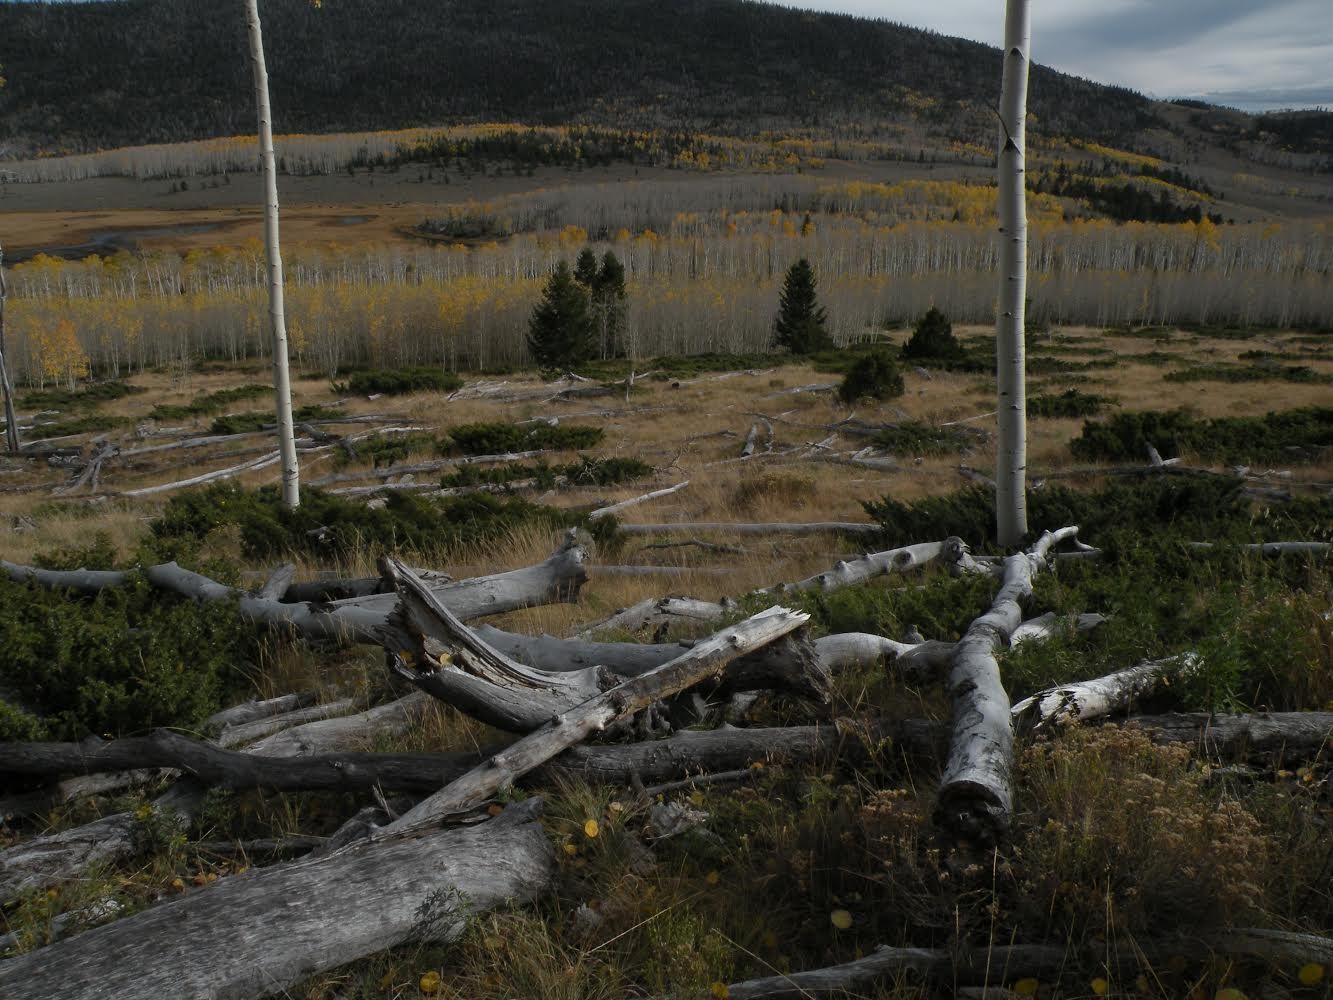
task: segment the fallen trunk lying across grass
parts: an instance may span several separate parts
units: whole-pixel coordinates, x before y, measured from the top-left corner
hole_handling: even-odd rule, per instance
[[[472,915],[515,902],[531,901],[548,890],[554,873],[551,844],[535,819],[541,807],[539,798],[510,808],[498,817],[477,827],[426,832],[416,837],[353,847],[326,856],[259,869],[221,879],[214,885],[0,964],[0,996],[15,997],[116,998],[120,1000],[154,1000],[171,996],[247,998],[278,992],[306,977],[408,941],[447,941],[459,935]]]

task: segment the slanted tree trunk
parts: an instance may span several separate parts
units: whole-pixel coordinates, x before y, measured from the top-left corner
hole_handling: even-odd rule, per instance
[[[20,450],[20,443],[18,435],[18,422],[13,400],[13,392],[7,365],[5,333],[5,308],[7,297],[7,287],[3,264],[3,247],[0,245],[0,391],[3,395],[4,413],[6,424],[6,448],[9,453],[18,454]]]
[[[1028,531],[1025,491],[1026,460],[1025,317],[1026,275],[1025,122],[1029,58],[1030,26],[1027,0],[1008,0],[1005,29],[1003,75],[1000,105],[1000,149],[998,159],[999,210],[1001,236],[999,309],[996,338],[998,406],[997,491],[997,538],[1000,545],[1009,549],[1020,544]]]
[[[1017,726],[1037,730],[1058,726],[1064,723],[1102,718],[1115,712],[1129,710],[1133,703],[1157,690],[1169,678],[1182,676],[1193,670],[1199,661],[1197,654],[1187,653],[1154,661],[1145,661],[1134,666],[1099,678],[1053,687],[1037,693],[1013,705],[1011,713]]]
[[[425,828],[455,814],[468,811],[566,749],[663,699],[719,674],[729,662],[793,632],[807,622],[809,616],[776,606],[718,633],[660,667],[611,688],[566,711],[555,715],[551,721],[448,785],[378,833],[379,838],[397,836]]]
[[[145,911],[0,964],[0,995],[7,997],[61,997],[67,1000],[158,1000],[163,997],[250,998],[271,995],[308,976],[412,940],[439,941],[457,938],[471,917],[509,902],[530,902],[549,888],[554,869],[550,843],[535,818],[541,800],[529,800],[476,827],[435,832],[394,842],[362,845],[327,855],[230,876]]]
[[[265,189],[265,242],[268,274],[278,441],[282,468],[282,502],[291,509],[299,506],[299,469],[294,435],[285,315],[282,265],[280,249],[276,171],[268,83],[257,0],[245,0],[258,120],[260,152]]]

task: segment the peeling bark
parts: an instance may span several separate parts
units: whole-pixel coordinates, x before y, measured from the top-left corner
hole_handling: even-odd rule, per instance
[[[1050,688],[1026,698],[1013,706],[1011,711],[1016,727],[1038,730],[1071,722],[1092,720],[1130,709],[1133,703],[1154,692],[1173,677],[1182,676],[1194,670],[1200,660],[1196,654],[1187,653],[1155,661],[1147,661],[1103,677]]]

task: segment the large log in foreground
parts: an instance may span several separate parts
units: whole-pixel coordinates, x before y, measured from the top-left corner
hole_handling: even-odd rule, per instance
[[[535,818],[541,800],[529,800],[478,826],[431,833],[394,842],[363,845],[314,859],[274,866],[232,876],[151,909],[0,964],[0,996],[18,1000],[59,996],[68,1000],[158,1000],[163,997],[202,997],[233,1000],[269,995],[311,975],[412,940],[449,940],[459,935],[470,916],[513,902],[531,901],[549,888],[554,868],[550,843]]]
[[[951,750],[937,795],[935,817],[938,824],[971,839],[992,842],[1008,830],[1012,805],[1010,774],[1013,755],[1013,732],[1009,699],[1001,680],[995,652],[1009,641],[1022,622],[1020,600],[1032,595],[1032,577],[1045,562],[1047,554],[1057,543],[1076,536],[1077,527],[1068,527],[1045,533],[1028,551],[1005,558],[1002,583],[989,611],[973,621],[951,655],[948,686],[953,706]]]

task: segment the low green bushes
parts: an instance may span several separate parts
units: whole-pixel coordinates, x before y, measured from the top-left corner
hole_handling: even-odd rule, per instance
[[[1229,417],[1201,419],[1184,410],[1123,412],[1104,422],[1086,421],[1080,437],[1070,443],[1071,452],[1079,459],[1091,461],[1144,462],[1149,441],[1167,458],[1189,453],[1204,461],[1239,463],[1307,461],[1318,457],[1322,450],[1333,447],[1333,407],[1310,407],[1269,413],[1262,417]]]
[[[360,552],[411,552],[441,557],[466,546],[492,543],[520,529],[539,524],[555,528],[577,524],[579,517],[514,496],[497,496],[481,493],[448,498],[426,498],[403,492],[390,492],[383,507],[372,510],[363,503],[311,489],[302,489],[301,504],[294,511],[283,506],[275,486],[249,491],[233,484],[224,483],[174,496],[151,527],[158,558],[175,558],[190,554],[212,531],[229,525],[237,528],[243,553],[250,559],[267,560],[294,555],[348,558]]]
[[[186,404],[157,404],[149,413],[149,417],[156,420],[178,420],[216,413],[236,403],[258,398],[274,391],[271,385],[248,384],[199,395]]]
[[[579,460],[573,463],[551,466],[541,463],[532,465],[511,463],[487,468],[473,464],[465,465],[441,478],[441,487],[448,488],[490,484],[500,485],[534,478],[539,488],[553,488],[560,477],[575,485],[612,486],[653,475],[654,467],[637,459],[616,457],[600,458],[580,456]]]
[[[874,439],[875,447],[902,455],[935,456],[959,452],[975,443],[975,438],[961,427],[940,427],[918,422],[907,422],[894,427],[883,428]]]
[[[485,455],[537,450],[572,450],[593,447],[602,441],[603,432],[600,428],[581,425],[519,425],[487,422],[458,425],[448,430],[448,440],[442,446],[442,454]]]
[[[424,367],[409,367],[397,369],[375,369],[355,372],[349,375],[347,382],[335,385],[335,391],[360,395],[384,394],[393,395],[417,392],[452,392],[462,387],[463,379],[455,373],[436,368]]]
[[[881,349],[862,355],[852,362],[838,390],[838,396],[843,403],[851,405],[863,399],[883,400],[902,395],[904,391],[904,384],[899,364],[889,352]]]
[[[77,389],[61,389],[33,390],[22,393],[16,400],[21,408],[67,410],[93,407],[101,403],[117,400],[146,391],[122,381],[88,382]]]
[[[1184,383],[1203,381],[1238,383],[1258,381],[1280,381],[1300,384],[1333,383],[1333,377],[1316,371],[1306,366],[1282,366],[1274,364],[1238,364],[1217,362],[1197,365],[1166,373],[1164,380],[1169,382]]]
[[[227,414],[215,419],[210,428],[210,433],[219,435],[244,433],[261,431],[276,424],[275,411],[248,411],[234,414]],[[337,418],[343,416],[339,410],[317,404],[296,408],[293,413],[293,422],[312,421]]]
[[[1043,394],[1030,397],[1027,401],[1027,415],[1032,418],[1073,418],[1090,416],[1098,412],[1106,406],[1114,402],[1113,398],[1083,392],[1076,389],[1069,389],[1059,394]]]

